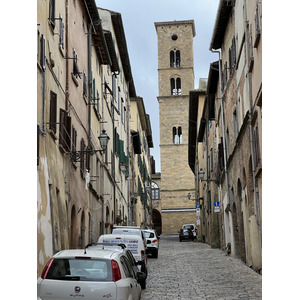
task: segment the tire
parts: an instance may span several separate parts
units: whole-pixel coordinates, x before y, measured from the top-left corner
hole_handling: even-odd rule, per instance
[[[158,249],[154,250],[156,251],[152,251],[154,252],[152,254],[153,258],[158,258]]]
[[[141,288],[142,290],[146,289],[146,280],[141,282],[140,281]]]

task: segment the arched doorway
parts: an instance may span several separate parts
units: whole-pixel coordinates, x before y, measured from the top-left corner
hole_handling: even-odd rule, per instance
[[[157,209],[153,209],[152,214],[152,221],[154,225],[154,229],[155,229],[158,235],[160,235],[162,232],[162,225],[161,214]]]

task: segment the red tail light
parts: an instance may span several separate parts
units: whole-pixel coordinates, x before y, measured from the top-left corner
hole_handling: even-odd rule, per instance
[[[156,240],[151,241],[154,243],[158,243],[158,241]]]
[[[41,278],[44,279],[46,278],[47,274],[52,263],[54,259],[53,257],[52,259],[50,259],[44,268],[41,275]]]
[[[146,263],[145,260],[145,253],[142,249],[141,252],[141,257],[143,262]]]
[[[121,274],[120,269],[118,263],[114,260],[112,260],[112,269],[113,281],[115,282],[121,279]]]

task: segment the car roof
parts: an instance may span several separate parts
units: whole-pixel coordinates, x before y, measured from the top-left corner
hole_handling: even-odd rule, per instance
[[[70,249],[68,250],[63,250],[57,253],[52,257],[57,258],[72,258],[79,257],[84,258],[85,256],[87,257],[96,258],[111,259],[115,258],[121,254],[122,253],[118,250],[114,249],[102,249],[99,251],[101,249]]]
[[[142,231],[146,231],[156,233],[155,230],[151,229],[145,229]]]

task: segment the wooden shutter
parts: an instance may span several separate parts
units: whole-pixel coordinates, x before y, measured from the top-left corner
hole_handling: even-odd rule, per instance
[[[55,26],[55,0],[50,0],[49,3],[49,21],[51,25],[51,26],[54,30]]]
[[[62,109],[60,109],[60,113],[59,130],[59,144],[62,146],[64,146],[64,132],[65,116],[66,118],[65,111]]]
[[[69,152],[71,148],[71,118],[70,116],[66,116],[65,121],[66,119],[65,128],[65,150]],[[66,111],[65,113],[67,113]]]
[[[59,44],[63,50],[64,48],[64,24],[60,15],[60,24],[59,33],[60,31],[59,36]]]
[[[56,129],[57,115],[57,96],[54,92],[50,91],[50,124],[49,128],[55,133],[56,133]]]
[[[82,155],[80,159],[80,171],[83,176],[84,173],[84,155]],[[81,139],[80,147],[80,151],[84,151],[85,149],[85,143],[83,139]]]
[[[46,61],[45,57],[46,53],[45,46],[46,48],[45,38],[43,34],[42,33],[40,40],[40,65],[42,68],[44,72],[46,69]]]

